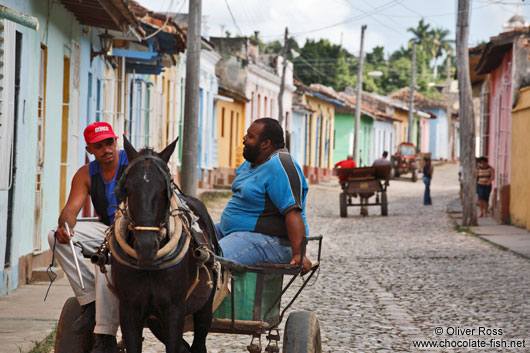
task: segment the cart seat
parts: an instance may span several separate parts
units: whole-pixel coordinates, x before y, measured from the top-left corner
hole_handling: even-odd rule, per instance
[[[293,275],[299,272],[299,265],[281,264],[259,263],[254,268],[261,268],[268,273],[275,273],[287,275]],[[312,266],[311,270],[315,269],[319,267],[319,261],[312,262]]]

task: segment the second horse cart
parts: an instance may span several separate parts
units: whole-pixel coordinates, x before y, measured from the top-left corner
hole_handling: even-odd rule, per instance
[[[360,207],[360,213],[363,217],[368,215],[368,206],[381,206],[381,215],[388,216],[388,208],[387,187],[389,186],[390,172],[390,165],[377,166],[357,168],[338,168],[334,169],[334,174],[338,175],[342,191],[339,196],[340,212],[340,217],[347,217],[347,207]],[[375,195],[375,201],[370,202],[370,198]]]

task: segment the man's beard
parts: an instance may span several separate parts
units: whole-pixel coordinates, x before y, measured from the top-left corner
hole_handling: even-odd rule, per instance
[[[258,158],[260,153],[259,146],[259,142],[255,144],[257,145],[251,146],[245,146],[243,152],[243,156],[247,161],[251,163],[255,163]]]

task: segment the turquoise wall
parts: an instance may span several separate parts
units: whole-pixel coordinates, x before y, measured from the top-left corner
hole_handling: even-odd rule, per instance
[[[355,120],[354,115],[349,114],[335,113],[334,132],[334,139],[335,137],[333,156],[333,165],[342,160],[346,159],[347,156],[353,152],[350,149],[350,135],[352,135],[354,130]]]
[[[48,248],[46,237],[48,231],[57,221],[59,202],[59,169],[62,105],[63,58],[65,46],[78,37],[79,26],[72,15],[56,2],[52,2],[51,10],[48,15],[48,1],[34,0],[30,1],[4,0],[2,5],[38,18],[40,26],[37,32],[17,24],[15,29],[22,34],[21,71],[16,140],[16,178],[13,184],[13,235],[11,247],[11,266],[3,270],[0,294],[5,294],[18,286],[18,259],[33,251],[33,234],[35,199],[35,187],[37,140],[37,112],[40,57],[40,48],[41,42],[48,47],[45,147],[45,161],[43,173],[44,194],[41,237],[43,250]],[[8,200],[8,191],[0,191],[0,259],[2,266],[5,262]]]
[[[349,136],[353,136],[355,123],[355,116],[351,114],[335,113],[335,139],[333,157],[333,164],[345,159],[352,151],[353,139]],[[358,143],[359,155],[356,161],[357,165],[360,166],[359,157],[363,165],[370,163],[370,153],[372,149],[372,141],[373,119],[365,115],[361,115],[361,122],[359,130],[359,141]],[[350,145],[350,140],[352,141]]]

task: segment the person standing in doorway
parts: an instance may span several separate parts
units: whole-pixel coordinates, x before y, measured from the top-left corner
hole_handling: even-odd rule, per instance
[[[477,189],[480,212],[479,217],[486,217],[488,212],[489,198],[492,188],[492,183],[494,179],[494,168],[488,164],[488,158],[483,156],[479,158],[478,162],[477,177]]]
[[[423,178],[425,186],[424,197],[424,205],[432,205],[432,202],[430,194],[430,186],[432,178],[433,170],[433,168],[431,164],[431,159],[428,157],[425,158],[425,163],[423,167]]]

